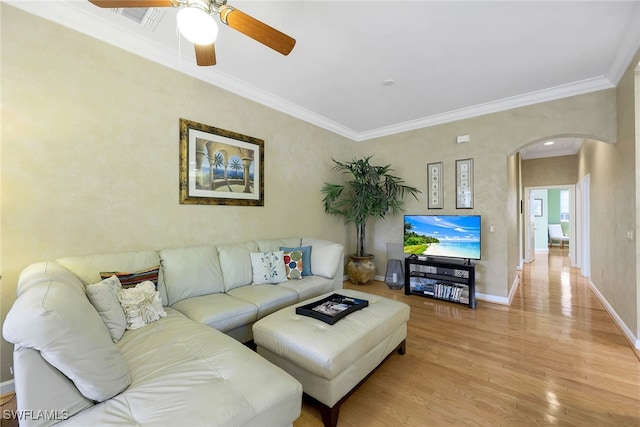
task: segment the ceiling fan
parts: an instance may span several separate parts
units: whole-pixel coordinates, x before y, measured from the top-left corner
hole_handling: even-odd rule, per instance
[[[218,15],[221,22],[274,50],[285,56],[289,54],[295,45],[296,40],[268,25],[227,4],[227,0],[88,0],[93,4],[102,8],[133,8],[166,7],[180,7],[177,20],[180,33],[194,44],[197,64],[201,66],[211,66],[216,64],[215,49],[214,42],[218,33],[218,29],[213,16]]]

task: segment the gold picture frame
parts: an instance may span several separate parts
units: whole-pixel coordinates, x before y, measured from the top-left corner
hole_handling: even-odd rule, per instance
[[[255,206],[264,206],[264,140],[180,118],[179,187],[180,204]]]

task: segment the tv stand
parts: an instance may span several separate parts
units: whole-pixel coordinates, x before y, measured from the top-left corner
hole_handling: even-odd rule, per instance
[[[475,288],[475,265],[468,259],[462,263],[448,260],[428,258],[425,260],[409,257],[405,259],[405,295],[415,295],[457,303],[466,305],[472,309],[476,309]]]

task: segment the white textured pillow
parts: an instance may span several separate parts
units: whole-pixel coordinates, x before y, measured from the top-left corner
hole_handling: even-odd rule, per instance
[[[100,315],[111,335],[113,342],[118,342],[121,338],[126,328],[127,323],[124,311],[118,299],[118,292],[122,290],[121,284],[117,277],[114,275],[109,278],[105,279],[98,283],[86,286],[88,299]]]
[[[156,290],[152,281],[146,281],[136,285],[134,288],[123,289],[118,292],[118,298],[125,314],[127,325],[127,329],[132,330],[143,327],[150,323],[154,322],[167,315],[163,308],[159,294]]]
[[[285,282],[287,281],[286,271],[284,261],[284,251],[276,251],[274,252],[268,252],[250,253],[253,275],[253,284],[275,284]]]

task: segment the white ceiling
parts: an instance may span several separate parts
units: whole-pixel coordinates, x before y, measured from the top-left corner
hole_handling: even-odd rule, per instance
[[[354,140],[359,141],[563,97],[614,87],[640,47],[640,1],[363,1],[269,1],[229,0],[229,4],[294,37],[298,41],[292,53],[285,57],[222,24],[216,44],[217,65],[213,67],[196,67],[191,43],[176,35],[175,9],[163,7],[161,18],[153,31],[107,9],[101,9],[84,0],[60,1],[7,0],[14,6],[74,29],[324,128]],[[395,81],[393,85],[382,84],[389,79]]]

